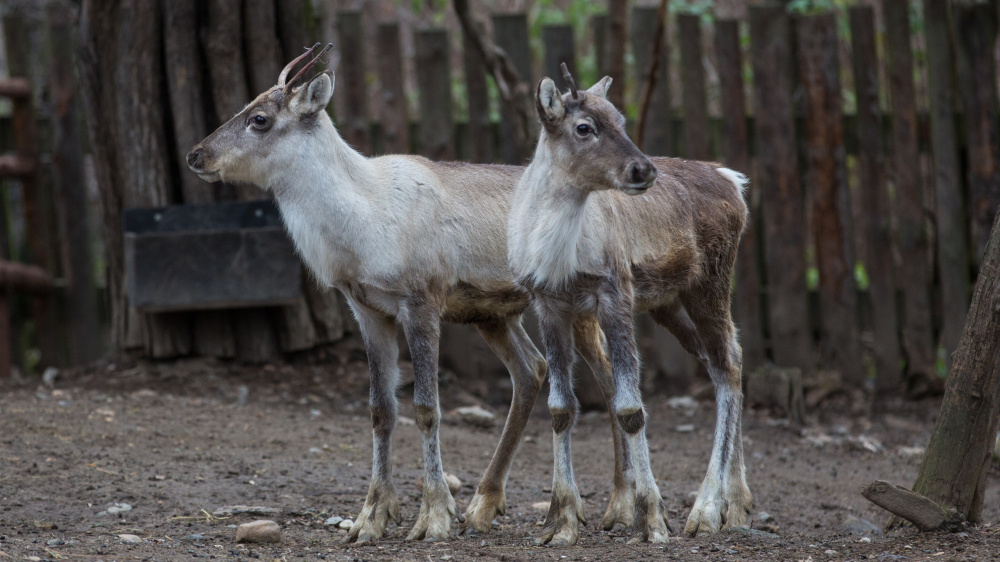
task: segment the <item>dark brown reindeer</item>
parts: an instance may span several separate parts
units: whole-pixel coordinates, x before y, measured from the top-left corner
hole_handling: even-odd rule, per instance
[[[368,159],[347,146],[325,111],[333,93],[334,75],[328,70],[304,82],[304,77],[323,52],[287,81],[291,69],[314,52],[318,44],[284,68],[276,86],[264,92],[188,153],[189,167],[205,180],[252,184],[273,193],[296,248],[320,284],[342,291],[360,326],[369,361],[371,381],[370,408],[373,427],[373,468],[368,496],[347,538],[361,542],[381,539],[390,520],[401,521],[391,473],[391,436],[397,417],[397,325],[403,328],[414,361],[414,410],[423,437],[424,485],[420,513],[408,539],[438,540],[448,537],[456,505],[444,481],[439,447],[438,348],[441,321],[473,324],[509,370],[514,388],[512,403],[498,447],[465,514],[465,527],[487,532],[494,518],[506,510],[504,487],[514,454],[547,370],[544,360],[521,327],[521,315],[528,304],[528,294],[515,286],[507,264],[506,228],[511,196],[524,167],[432,162],[418,156],[391,155]],[[612,417],[616,446],[615,487],[604,525],[631,524],[631,493],[624,474],[624,436]],[[578,350],[593,363],[607,398],[611,392],[610,367],[597,340],[581,340]]]
[[[741,351],[730,315],[730,279],[748,211],[742,196],[747,177],[714,163],[646,157],[624,133],[625,119],[605,97],[611,81],[608,76],[586,91],[578,91],[563,64],[563,73],[572,90],[562,95],[550,78],[542,79],[536,91],[536,105],[543,127],[533,160],[519,181],[508,224],[508,258],[518,284],[530,290],[545,344],[550,384],[549,406],[552,417],[554,445],[552,501],[541,542],[572,544],[578,539],[578,524],[584,520],[583,506],[574,480],[570,450],[571,432],[579,406],[572,387],[573,347],[607,347],[615,384],[611,411],[627,435],[627,477],[634,491],[634,541],[666,542],[668,533],[661,496],[651,469],[645,432],[645,415],[639,387],[639,361],[633,329],[633,314],[647,311],[705,364],[716,388],[717,418],[711,461],[684,531],[690,535],[745,525],[753,498],[746,484],[741,435]]]

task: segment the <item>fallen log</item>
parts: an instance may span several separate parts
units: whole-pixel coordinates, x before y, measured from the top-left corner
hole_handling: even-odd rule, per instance
[[[929,531],[938,529],[944,526],[948,518],[944,510],[936,503],[922,495],[897,485],[881,480],[876,480],[865,487],[861,493],[865,498],[886,510],[909,521],[922,531]]]

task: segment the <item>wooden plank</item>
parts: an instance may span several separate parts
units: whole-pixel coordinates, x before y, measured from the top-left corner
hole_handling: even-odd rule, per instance
[[[591,17],[590,25],[593,36],[593,46],[595,59],[599,78],[609,74],[605,50],[606,36],[608,23],[607,18],[607,14],[598,14]]]
[[[370,155],[372,151],[368,126],[369,120],[367,87],[365,78],[366,64],[364,46],[366,42],[361,12],[355,11],[343,11],[337,13],[336,22],[341,52],[340,65],[336,87],[344,92],[344,115],[338,117],[339,128],[344,138],[350,145],[363,154]]]
[[[491,124],[486,74],[486,69],[481,59],[474,50],[468,37],[463,33],[463,63],[466,82],[467,102],[468,106],[467,151],[463,158],[473,162],[482,163],[488,163],[493,161],[493,129]]]
[[[812,231],[819,274],[819,296],[820,358],[825,367],[838,370],[849,384],[854,387],[864,384],[866,375],[860,355],[856,313],[857,307],[853,266],[852,221],[847,189],[841,93],[837,52],[837,23],[834,15],[830,13],[800,17],[797,24],[800,76],[805,102],[805,140],[807,167],[807,180],[813,191],[812,204],[813,212]]]
[[[441,29],[419,30],[415,35],[415,65],[421,70],[417,74],[420,99],[420,153],[431,159],[442,161],[455,159],[453,135],[451,84],[448,36],[446,31]]]
[[[677,19],[681,58],[682,99],[684,115],[683,138],[683,155],[689,159],[702,160],[710,159],[707,101],[700,16],[696,14],[678,14]]]
[[[494,37],[496,45],[504,50],[517,71],[521,81],[534,91],[535,82],[532,76],[527,20],[525,14],[495,14],[492,18],[494,29]],[[504,103],[501,107],[500,139],[500,157],[503,162],[510,164],[522,164],[531,156],[530,152],[520,154],[517,140],[516,117]],[[533,144],[524,149],[533,151]]]
[[[957,45],[959,90],[962,94],[962,103],[968,155],[967,175],[969,187],[969,221],[973,263],[978,268],[989,239],[991,226],[1000,204],[1000,158],[998,154],[997,119],[996,66],[994,62],[994,48],[996,41],[996,15],[989,4],[959,4],[954,4]]]
[[[562,86],[560,63],[565,62],[570,72],[574,77],[578,76],[575,53],[575,44],[573,28],[569,25],[547,25],[542,27],[543,59],[543,72],[544,76],[551,78]]]
[[[380,86],[376,98],[381,116],[382,152],[388,154],[405,154],[409,152],[409,123],[407,115],[407,102],[404,91],[403,82],[404,78],[401,52],[399,24],[393,23],[380,23],[377,28],[377,62],[376,67]]]
[[[307,19],[312,10],[309,5],[309,0],[276,0],[277,29],[285,55],[280,60],[290,61],[299,55],[316,41],[309,38],[313,35],[312,23]]]
[[[739,34],[739,21],[732,19],[717,19],[715,23],[715,47],[720,84],[721,134],[721,160],[726,166],[749,175],[752,171],[749,152],[745,97],[742,78],[743,62]],[[745,197],[750,210],[750,220],[741,242],[736,265],[736,283],[732,308],[735,321],[739,329],[744,371],[753,370],[764,363],[765,355],[761,317],[760,291],[758,225],[759,187],[751,180]]]
[[[891,222],[891,209],[886,182],[882,130],[882,113],[879,102],[879,89],[877,57],[874,10],[872,6],[854,6],[849,9],[852,44],[852,64],[857,104],[858,182],[855,192],[860,200],[863,243],[858,245],[859,257],[864,263],[868,276],[872,315],[873,353],[876,374],[875,387],[882,392],[896,394],[901,390],[900,351],[895,292],[896,281],[893,260]]]
[[[608,0],[607,28],[604,47],[605,51],[604,62],[607,66],[607,73],[613,80],[613,85],[608,92],[608,98],[619,110],[624,110],[625,97],[627,86],[625,79],[625,63],[627,31],[627,0]]]
[[[27,98],[31,96],[32,90],[30,81],[24,77],[12,77],[5,79],[0,79],[0,96],[15,98]]]
[[[763,222],[770,336],[774,361],[781,367],[801,367],[805,375],[813,370],[810,327],[808,323],[805,269],[805,229],[802,188],[799,177],[791,94],[792,93],[789,20],[782,7],[754,6],[749,8],[750,18],[751,58],[754,75],[754,102],[756,146],[770,148],[759,151],[756,177],[762,193],[761,213]]]
[[[61,246],[62,250],[63,274],[67,284],[62,296],[65,309],[63,319],[66,327],[69,363],[79,365],[94,361],[104,354],[95,287],[84,166],[84,152],[77,127],[80,116],[77,110],[77,87],[74,69],[78,43],[76,35],[75,14],[65,4],[53,3],[46,8],[52,56],[50,66],[50,87],[53,104],[54,143],[52,160],[63,223]]]
[[[653,88],[645,129],[642,149],[646,154],[666,156],[673,154],[671,143],[671,120],[672,114],[670,102],[669,71],[669,49],[666,35],[663,40],[659,61],[658,78]],[[632,50],[635,62],[634,67],[635,101],[638,103],[645,86],[657,24],[657,8],[636,6],[632,12]]]
[[[901,329],[908,377],[935,377],[930,292],[931,280],[929,241],[925,225],[927,214],[920,174],[918,144],[918,125],[911,42],[911,35],[908,4],[897,0],[883,0],[887,66],[892,116],[892,153],[890,159],[891,177],[895,193],[895,207],[899,256],[898,273],[902,295]]]
[[[949,29],[949,17],[948,0],[924,0],[924,13],[931,125],[934,189],[937,203],[935,215],[938,267],[941,290],[941,327],[939,344],[944,347],[949,368],[951,364],[951,354],[957,349],[968,308],[969,264],[966,237],[967,230],[959,167],[957,137],[955,128],[952,71],[953,52]]]
[[[257,95],[275,85],[279,74],[284,66],[284,53],[277,35],[275,1],[271,0],[244,0],[243,18],[245,31],[251,35],[252,39],[245,42],[247,60],[252,94]],[[173,2],[167,2],[164,7],[168,9]],[[185,0],[181,3],[186,3],[191,0]],[[191,31],[196,32],[197,28]]]

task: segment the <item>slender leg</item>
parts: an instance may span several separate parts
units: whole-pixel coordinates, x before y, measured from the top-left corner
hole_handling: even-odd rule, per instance
[[[480,532],[488,532],[494,518],[506,511],[505,484],[516,450],[546,374],[546,362],[522,328],[520,316],[478,324],[478,330],[495,354],[503,361],[511,376],[513,384],[513,397],[501,438],[493,457],[477,488],[476,493],[466,511],[463,529],[473,529]]]
[[[416,298],[407,301],[400,311],[400,318],[411,353],[414,372],[414,406],[416,423],[422,434],[424,474],[423,495],[419,515],[407,539],[431,541],[447,539],[456,510],[455,502],[444,479],[439,442],[440,411],[438,399],[438,355],[440,332],[440,309],[428,299]]]
[[[741,384],[742,353],[730,315],[728,285],[722,290],[716,291],[717,298],[705,298],[707,291],[698,293],[698,297],[682,298],[691,318],[686,321],[682,315],[670,326],[671,330],[687,330],[687,334],[678,338],[694,340],[697,354],[706,365],[716,389],[716,424],[712,453],[706,475],[685,527],[685,533],[692,536],[702,532],[711,534],[723,529],[746,526],[752,502],[752,495],[746,483],[741,430],[743,399]],[[691,336],[689,328],[693,324],[698,332]]]
[[[562,310],[538,297],[535,301],[549,368],[550,393],[548,403],[553,425],[553,447],[554,459],[552,497],[542,534],[536,541],[537,544],[570,545],[577,543],[580,523],[586,524],[583,502],[576,487],[572,464],[571,445],[571,434],[579,406],[572,387],[572,367],[575,358],[573,348],[572,314]]]
[[[598,304],[598,314],[600,325],[607,337],[615,384],[615,394],[613,400],[613,409],[623,429],[628,436],[629,451],[634,469],[636,485],[635,513],[631,543],[647,541],[657,543],[667,542],[669,536],[665,508],[651,468],[645,430],[645,415],[640,390],[639,358],[635,340],[631,289],[627,283],[616,283],[612,281],[602,288]]]
[[[398,526],[401,522],[399,507],[391,476],[391,436],[397,417],[397,401],[395,393],[399,378],[398,364],[398,349],[395,336],[395,325],[392,319],[380,315],[349,299],[350,304],[358,320],[366,348],[370,371],[370,408],[373,430],[373,460],[372,475],[368,494],[363,507],[344,542],[369,542],[381,539],[391,518]]]
[[[614,486],[608,507],[602,519],[602,527],[606,530],[611,530],[618,524],[628,527],[632,527],[634,520],[635,490],[635,479],[630,460],[627,437],[613,411],[614,384],[611,364],[604,350],[605,346],[604,338],[596,319],[591,316],[578,316],[574,323],[574,337],[576,348],[590,367],[600,387],[608,409],[615,452],[615,461]]]

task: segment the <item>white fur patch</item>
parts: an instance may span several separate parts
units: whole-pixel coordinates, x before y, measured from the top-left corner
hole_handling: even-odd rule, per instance
[[[746,175],[740,172],[727,168],[718,168],[715,170],[732,183],[737,188],[741,195],[745,195],[750,181]]]

